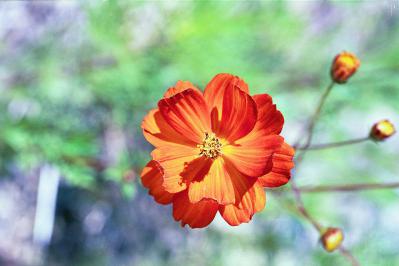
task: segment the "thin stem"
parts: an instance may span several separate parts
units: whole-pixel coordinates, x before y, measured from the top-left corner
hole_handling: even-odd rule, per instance
[[[310,222],[316,230],[320,233],[322,232],[323,228],[314,218],[312,218],[304,206],[301,195],[301,191],[298,188],[293,178],[291,181],[291,184],[292,190],[294,194],[297,207],[298,211],[302,214],[304,218]]]
[[[298,187],[298,190],[303,193],[308,193],[329,192],[347,192],[356,191],[369,190],[384,189],[399,188],[399,182],[394,182],[392,183],[372,183],[352,184],[336,185],[326,186],[308,186]]]
[[[310,121],[309,125],[307,129],[307,137],[303,149],[302,153],[300,153],[296,160],[296,169],[299,163],[303,160],[305,154],[311,143],[313,136],[313,131],[316,123],[321,112],[323,106],[335,83],[331,82],[323,94],[320,100],[316,110]],[[314,219],[305,208],[302,198],[301,191],[296,185],[296,181],[293,177],[291,180],[291,188],[293,192],[298,211],[302,214],[305,219],[308,220],[321,235],[323,231],[323,226]],[[350,261],[353,266],[359,266],[359,264],[352,254],[341,246],[340,251],[342,255]],[[299,141],[293,146],[296,148],[299,146]]]
[[[305,151],[312,150],[317,150],[333,148],[351,145],[361,143],[370,140],[370,139],[369,135],[368,137],[344,141],[331,143],[311,145],[307,147],[298,147],[297,150],[307,150]]]
[[[313,136],[313,131],[316,123],[320,115],[323,106],[335,83],[331,82],[327,87],[322,96],[316,109],[316,110],[311,119],[309,125],[307,129],[307,137],[305,143],[302,148],[304,149],[304,151],[298,155],[296,162],[297,165],[302,161],[306,152],[306,149],[310,146]],[[298,143],[294,145],[294,148],[296,148],[300,145]]]
[[[351,262],[352,266],[360,266],[360,264],[357,260],[352,254],[350,251],[341,246],[339,249],[340,253]]]
[[[297,186],[294,179],[292,179],[291,182],[291,187],[294,194],[297,207],[298,210],[306,220],[308,220],[317,231],[321,234],[322,234],[323,230],[323,226],[313,218],[310,215],[304,206],[302,199],[301,192],[302,192]],[[357,260],[352,254],[351,252],[342,246],[339,249],[339,251],[343,257],[344,257],[350,262],[352,266],[360,266],[360,264]]]

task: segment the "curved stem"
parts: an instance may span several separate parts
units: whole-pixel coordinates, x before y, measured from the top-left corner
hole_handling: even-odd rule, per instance
[[[298,211],[300,212],[305,219],[309,221],[316,230],[321,234],[322,234],[323,230],[323,226],[319,223],[313,218],[310,215],[304,206],[301,195],[301,191],[296,185],[295,181],[291,179],[291,184],[292,190],[294,193],[295,199],[297,206]],[[352,254],[351,252],[342,246],[339,249],[339,251],[343,257],[344,257],[350,262],[352,266],[360,266],[359,262],[357,260]]]
[[[316,110],[310,121],[309,125],[307,129],[307,137],[303,149],[302,153],[300,153],[296,160],[296,169],[299,163],[303,160],[305,154],[311,143],[313,135],[313,131],[316,123],[321,112],[323,106],[335,83],[331,82],[323,94],[320,100]],[[302,199],[301,190],[297,187],[296,182],[293,177],[291,180],[291,188],[293,192],[298,211],[302,214],[305,219],[308,220],[321,235],[323,231],[323,226],[311,216],[308,212],[305,207]],[[359,266],[359,264],[352,254],[347,250],[341,246],[340,251],[342,255],[350,261],[353,266]],[[299,145],[298,141],[294,146],[296,149]]]
[[[291,183],[292,190],[294,194],[297,207],[298,211],[302,214],[305,219],[309,221],[318,232],[321,233],[323,229],[322,225],[318,223],[315,219],[312,218],[304,206],[301,195],[301,191],[298,188],[294,180],[292,178]]]
[[[304,151],[298,155],[296,164],[298,164],[303,160],[306,150],[310,145],[313,137],[313,131],[316,123],[320,115],[323,106],[335,83],[331,82],[327,87],[322,96],[316,109],[316,110],[311,119],[309,125],[307,129],[307,137],[305,143],[302,147]],[[298,147],[299,143],[298,143],[294,145],[294,149]]]
[[[296,182],[294,178],[292,178],[290,184],[291,182],[291,188],[294,195],[298,211],[302,214],[305,219],[308,220],[319,233],[322,233],[323,228],[321,224],[320,224],[314,219],[310,215],[306,209],[303,202],[301,195],[301,191],[297,188]],[[323,106],[325,102],[335,83],[332,81],[327,87],[320,99],[319,103],[314,114],[313,115],[307,128],[307,138],[303,147],[306,148],[310,145],[313,135],[313,130],[317,120],[321,112]],[[304,150],[298,157],[296,161],[296,168],[298,165],[302,160],[306,150]],[[294,145],[294,149],[299,145],[299,141]]]
[[[319,144],[311,145],[307,147],[298,147],[297,150],[306,150],[304,151],[313,150],[317,150],[333,148],[351,145],[361,143],[370,140],[370,136],[362,138],[350,140],[339,142],[329,143],[323,144]]]
[[[369,190],[384,189],[399,188],[399,182],[394,182],[392,183],[371,183],[355,184],[351,184],[324,186],[315,186],[313,187],[309,186],[305,186],[297,188],[300,192],[307,193],[329,192],[345,192],[356,191]]]

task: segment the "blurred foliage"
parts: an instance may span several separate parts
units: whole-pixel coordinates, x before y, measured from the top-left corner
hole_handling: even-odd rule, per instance
[[[226,72],[238,75],[249,82],[251,93],[270,93],[285,117],[284,135],[291,144],[298,137],[322,90],[329,82],[329,65],[334,55],[343,50],[354,51],[362,61],[362,66],[348,84],[336,87],[328,100],[316,133],[315,142],[338,141],[367,135],[371,125],[380,118],[388,118],[399,125],[399,74],[399,12],[388,5],[375,1],[307,1],[175,1],[67,1],[58,3],[19,4],[18,8],[31,15],[25,27],[17,27],[9,23],[2,28],[4,41],[0,45],[0,80],[0,156],[1,176],[13,176],[16,168],[25,174],[49,162],[59,168],[66,183],[96,193],[109,189],[104,183],[110,182],[132,199],[130,211],[154,223],[158,228],[149,229],[138,220],[147,236],[142,245],[150,250],[143,252],[120,249],[120,260],[113,261],[102,252],[102,247],[65,258],[82,265],[121,265],[131,259],[128,255],[131,251],[137,265],[175,264],[190,261],[189,265],[272,265],[311,265],[344,265],[343,257],[327,254],[317,245],[317,234],[292,211],[293,201],[286,188],[275,194],[270,193],[268,207],[248,225],[227,230],[218,222],[202,234],[185,231],[180,236],[181,243],[170,245],[159,240],[163,226],[181,231],[169,215],[157,208],[155,218],[139,210],[146,193],[139,184],[138,177],[143,166],[149,159],[150,145],[143,140],[140,127],[141,120],[163,95],[164,91],[178,80],[190,80],[201,88],[217,73]],[[342,227],[347,235],[346,243],[365,265],[399,265],[399,258],[396,248],[399,243],[398,227],[380,228],[384,219],[399,220],[398,215],[383,210],[399,207],[398,190],[344,194],[322,194],[306,195],[305,204],[324,224]],[[304,167],[296,173],[300,184],[325,184],[393,180],[398,174],[399,143],[397,137],[389,144],[368,144],[308,154]],[[159,207],[148,198],[147,209]],[[197,245],[190,242],[191,235],[201,243]],[[4,4],[5,10],[15,4]],[[128,211],[119,210],[121,216]],[[183,248],[178,252],[171,249]]]

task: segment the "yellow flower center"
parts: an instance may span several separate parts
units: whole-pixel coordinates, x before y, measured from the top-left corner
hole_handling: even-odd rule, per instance
[[[200,151],[199,155],[203,155],[207,157],[212,159],[216,159],[221,153],[222,144],[218,138],[216,137],[214,133],[211,133],[205,132],[205,137],[202,144],[198,144],[197,146],[200,150]]]

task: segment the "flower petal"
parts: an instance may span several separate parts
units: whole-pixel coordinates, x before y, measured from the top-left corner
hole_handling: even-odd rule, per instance
[[[169,145],[162,146],[155,149],[151,153],[153,160],[157,161],[163,170],[163,186],[165,190],[171,193],[176,193],[181,191],[187,188],[186,183],[181,174],[189,163],[198,157],[198,149],[194,147],[170,143]]]
[[[213,160],[204,156],[201,156],[197,158],[186,164],[186,165],[181,175],[184,179],[187,182],[191,182],[199,180],[202,180],[209,172],[209,171],[212,166],[213,162]]]
[[[214,199],[220,204],[229,204],[235,202],[235,189],[233,183],[232,178],[226,170],[224,166],[224,161],[222,157],[218,157],[218,158],[214,160],[207,174],[203,177],[192,180],[189,186],[189,196],[190,202],[195,203],[200,201],[205,198],[210,199]]]
[[[271,172],[265,175],[260,177],[259,180],[260,184],[265,187],[278,187],[283,185],[287,183],[291,176],[290,171],[294,166],[293,158],[295,151],[289,144],[283,143],[280,149],[274,153],[272,159],[273,167]]]
[[[257,109],[256,104],[252,98],[246,93],[236,86],[231,85],[224,90],[223,101],[223,108],[220,123],[219,121],[215,121],[216,115],[212,114],[212,129],[218,136],[226,139],[231,142],[232,142],[248,134],[254,127],[257,120]]]
[[[158,109],[152,109],[147,115],[144,119],[141,126],[143,130],[143,134],[147,141],[151,143],[153,146],[158,147],[171,144],[169,143],[178,143],[178,144],[194,146],[197,145],[193,141],[180,134],[167,123],[161,114]]]
[[[167,123],[178,132],[187,138],[197,143],[201,143],[204,137],[204,132],[210,132],[210,114],[202,94],[192,89],[187,89],[169,98],[165,98],[159,101],[158,105],[161,113]]]
[[[156,202],[163,204],[168,204],[172,202],[173,196],[174,194],[169,193],[164,189],[162,185],[163,181],[163,173],[161,168],[159,164],[155,161],[151,160],[143,169],[141,174],[141,178],[143,186],[149,189],[149,194],[153,196]]]
[[[254,130],[262,130],[264,134],[280,134],[283,127],[284,122],[284,118],[280,111],[277,110],[275,104],[273,104],[271,96],[267,94],[260,94],[258,95],[254,95],[253,98],[256,103],[258,111],[258,118]]]
[[[238,140],[233,144],[223,147],[223,157],[228,158],[242,174],[254,177],[259,177],[271,171],[272,167],[272,157],[274,152],[280,148],[283,142],[283,137],[276,135],[264,135],[262,131],[254,130],[244,137]]]
[[[242,80],[237,76],[232,75],[230,74],[222,73],[215,76],[207,85],[204,91],[204,97],[208,105],[211,110],[215,108],[219,114],[219,119],[220,121],[223,108],[223,97],[225,93],[225,89],[231,85],[238,87],[246,93],[249,94],[248,85]]]
[[[194,86],[191,82],[187,81],[183,81],[179,80],[174,87],[170,87],[166,92],[164,95],[164,98],[168,98],[173,96],[187,89],[193,89],[198,91],[199,92],[200,92],[198,88]]]
[[[266,196],[264,190],[258,182],[255,182],[251,188],[243,195],[241,201],[235,204],[231,204],[224,206],[220,206],[219,210],[222,216],[229,225],[236,226],[242,223],[246,223],[250,221],[255,213],[260,211],[264,208],[266,201]]]
[[[186,190],[175,195],[173,202],[173,216],[176,221],[181,221],[181,225],[184,226],[187,224],[192,228],[201,228],[206,226],[211,223],[215,216],[218,210],[218,205],[216,201],[209,199],[204,199],[196,203],[190,203]]]

